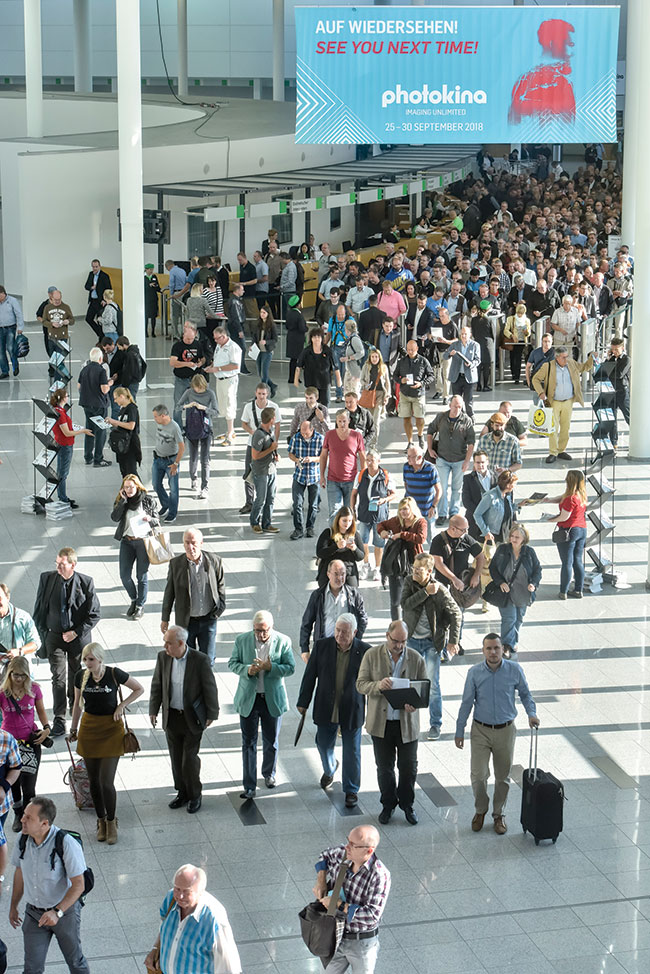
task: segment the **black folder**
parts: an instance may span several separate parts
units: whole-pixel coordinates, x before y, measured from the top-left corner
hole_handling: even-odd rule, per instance
[[[420,681],[412,680],[408,688],[384,690],[382,692],[393,709],[403,709],[407,703],[417,709],[428,708],[430,693],[430,680],[424,680]]]

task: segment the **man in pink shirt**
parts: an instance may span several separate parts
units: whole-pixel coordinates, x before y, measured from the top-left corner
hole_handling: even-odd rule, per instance
[[[336,426],[334,430],[329,430],[325,436],[320,459],[320,467],[321,487],[327,490],[328,505],[330,521],[342,506],[349,506],[351,494],[358,471],[362,470],[366,463],[365,446],[362,434],[349,428],[349,412],[344,409],[336,412]]]

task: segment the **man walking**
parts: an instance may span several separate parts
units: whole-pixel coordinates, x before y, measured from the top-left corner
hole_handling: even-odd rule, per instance
[[[255,797],[257,785],[257,750],[258,730],[261,723],[263,751],[262,772],[266,787],[275,788],[279,738],[282,715],[289,708],[284,680],[296,670],[290,637],[274,630],[274,621],[271,612],[259,611],[253,616],[253,630],[237,636],[227,667],[240,678],[232,706],[239,715],[242,738],[243,775],[243,792],[240,797],[248,800]]]
[[[229,337],[225,327],[219,326],[214,329],[213,336],[216,344],[212,366],[206,367],[204,372],[216,375],[216,386],[219,414],[225,418],[227,426],[227,432],[222,436],[220,445],[225,447],[233,445],[235,438],[234,424],[237,410],[237,395],[240,369],[242,364],[242,347]]]
[[[395,368],[394,379],[400,383],[400,394],[398,408],[398,414],[403,420],[404,429],[407,437],[407,449],[413,445],[413,430],[412,417],[415,418],[419,447],[424,450],[424,426],[426,402],[426,388],[433,378],[433,371],[429,362],[419,352],[418,342],[412,339],[407,342],[406,355],[399,359]]]
[[[505,807],[509,790],[509,779],[512,765],[516,732],[514,721],[516,717],[515,690],[528,715],[530,728],[538,727],[540,722],[536,714],[536,708],[523,671],[519,663],[503,658],[503,647],[500,637],[493,632],[484,637],[482,645],[484,660],[468,669],[456,726],[455,743],[457,748],[463,749],[465,727],[471,711],[475,709],[471,732],[471,779],[475,805],[475,813],[471,825],[473,832],[481,831],[489,806],[489,798],[487,790],[490,756],[492,756],[495,784],[493,802],[494,831],[500,835],[506,834]]]
[[[378,819],[381,824],[388,824],[397,805],[403,810],[408,824],[417,825],[418,817],[414,809],[415,785],[417,770],[417,750],[420,727],[419,711],[408,704],[399,709],[393,708],[381,692],[392,689],[392,679],[426,680],[427,676],[424,659],[416,650],[407,648],[409,632],[405,622],[395,619],[389,624],[385,642],[368,650],[362,660],[357,681],[357,690],[368,697],[366,729],[372,737],[382,809]],[[395,775],[395,763],[397,759],[399,781]]]
[[[174,523],[177,516],[179,500],[179,475],[180,463],[185,451],[184,437],[179,427],[172,419],[166,406],[159,404],[153,408],[153,415],[156,426],[156,439],[153,453],[152,476],[152,484],[161,505],[159,517],[167,523]],[[167,476],[169,485],[169,495],[163,485],[165,476]]]
[[[90,969],[82,951],[80,935],[81,917],[81,897],[84,891],[84,875],[86,863],[80,842],[68,834],[60,835],[61,830],[53,824],[56,816],[56,806],[50,798],[36,795],[25,808],[22,818],[22,835],[13,847],[12,862],[15,868],[9,916],[11,925],[15,930],[22,924],[24,947],[24,971],[40,974],[44,971],[51,940],[55,938],[71,974],[89,974]],[[19,916],[18,907],[24,896],[26,902],[24,917]]]
[[[333,637],[321,639],[315,643],[302,680],[298,696],[297,707],[300,714],[306,713],[315,690],[313,718],[317,728],[316,741],[323,769],[320,785],[324,790],[330,787],[339,764],[335,757],[336,733],[341,733],[343,752],[342,783],[346,807],[357,806],[361,771],[361,735],[365,712],[365,699],[355,688],[362,657],[370,645],[357,638],[357,620],[351,613],[344,613],[336,620]]]
[[[217,688],[207,655],[187,647],[188,631],[180,626],[170,626],[163,636],[164,650],[158,653],[151,685],[149,716],[152,727],[156,727],[158,713],[162,705],[162,727],[165,732],[169,751],[176,796],[168,805],[174,809],[186,806],[189,814],[198,812],[202,803],[202,787],[200,777],[201,762],[199,756],[202,734],[219,716]]]
[[[85,320],[100,340],[103,334],[102,326],[95,320],[102,315],[103,307],[102,302],[104,291],[112,288],[110,277],[102,268],[99,259],[92,259],[91,264],[91,269],[83,286],[88,293],[88,305]]]
[[[344,562],[335,558],[329,564],[327,570],[327,584],[312,592],[302,618],[300,632],[300,651],[303,662],[307,663],[310,656],[310,639],[313,633],[313,644],[325,637],[333,637],[337,619],[344,613],[351,613],[356,619],[357,638],[361,639],[367,627],[368,619],[361,594],[357,588],[346,584],[346,568]]]
[[[292,483],[292,494],[294,530],[290,536],[291,540],[298,540],[304,536],[313,537],[315,520],[320,506],[319,466],[322,447],[324,439],[323,435],[314,431],[312,421],[305,419],[289,441],[289,459],[295,464]],[[308,505],[306,521],[304,515],[304,492],[307,491]]]
[[[423,448],[411,444],[407,451],[407,460],[403,467],[403,473],[404,487],[406,494],[414,499],[421,515],[427,522],[427,536],[431,537],[431,526],[436,517],[438,504],[441,497],[440,479],[434,464],[424,458]]]
[[[32,615],[42,643],[46,647],[52,676],[53,717],[52,738],[65,735],[66,699],[71,713],[74,699],[74,679],[81,665],[81,653],[84,646],[91,641],[92,630],[100,620],[100,605],[95,591],[93,579],[76,571],[77,554],[74,548],[64,547],[58,552],[55,571],[41,573],[34,608]]]
[[[473,423],[469,416],[465,413],[463,399],[459,394],[451,397],[449,410],[438,414],[429,426],[427,431],[428,453],[435,461],[441,484],[441,493],[438,505],[438,517],[436,523],[439,527],[445,524],[449,514],[453,516],[459,512],[463,479],[463,474],[469,469],[475,438]]]
[[[546,459],[546,463],[555,463],[557,459],[572,460],[571,455],[565,451],[569,440],[573,406],[575,402],[584,405],[581,381],[581,374],[592,369],[596,361],[591,353],[585,363],[576,362],[570,355],[569,350],[565,345],[560,345],[555,348],[555,360],[542,365],[533,378],[533,387],[539,398],[553,410],[554,430],[549,437],[549,454]]]
[[[253,434],[260,427],[262,410],[267,407],[272,408],[275,412],[275,431],[274,440],[279,440],[281,413],[277,404],[269,399],[269,386],[264,382],[259,382],[255,389],[255,397],[246,403],[241,413],[241,424],[245,432],[249,434],[244,463],[245,475],[244,474],[245,503],[239,511],[240,514],[249,514],[252,508],[254,496],[254,487],[247,476],[251,466],[251,446]]]
[[[15,344],[16,334],[23,334],[24,320],[22,310],[18,301],[7,293],[4,287],[0,286],[0,379],[5,379],[9,377],[9,367],[10,363],[15,377],[19,375],[19,363],[15,351]]]
[[[187,645],[191,649],[197,649],[206,655],[213,667],[216,656],[216,640],[217,620],[225,610],[226,596],[222,558],[203,549],[203,533],[197,528],[190,528],[182,535],[185,553],[172,558],[169,564],[167,580],[163,598],[161,629],[163,634],[168,630],[172,606],[175,610],[175,623],[188,631]]]
[[[275,406],[267,406],[261,411],[260,424],[251,437],[251,472],[254,488],[254,497],[250,513],[250,522],[252,530],[256,533],[278,533],[279,529],[271,523],[272,519],[276,486],[276,470],[278,455],[277,423]]]
[[[181,325],[184,315],[184,307],[181,298],[186,289],[187,275],[183,268],[177,265],[173,260],[169,259],[164,263],[169,276],[169,292],[171,311],[172,333],[172,338],[176,340],[180,339],[182,331]]]

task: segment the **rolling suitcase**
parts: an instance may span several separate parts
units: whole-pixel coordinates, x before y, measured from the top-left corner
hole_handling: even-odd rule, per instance
[[[68,741],[66,738],[66,742],[70,756],[71,764],[63,779],[64,783],[70,788],[76,806],[79,810],[86,809],[93,809],[94,805],[90,793],[88,774],[83,758],[80,757],[75,760]]]
[[[521,824],[524,832],[531,832],[537,846],[541,840],[551,839],[554,844],[563,827],[563,805],[565,798],[563,784],[552,774],[537,768],[538,728],[531,728],[529,767],[523,771],[522,788]]]

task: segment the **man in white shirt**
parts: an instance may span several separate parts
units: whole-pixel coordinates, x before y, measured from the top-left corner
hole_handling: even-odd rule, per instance
[[[241,347],[230,338],[227,329],[219,325],[213,333],[216,346],[212,366],[205,368],[204,372],[216,374],[216,388],[219,411],[226,419],[227,427],[227,433],[219,438],[222,446],[231,446],[235,441],[234,422],[236,417],[238,381],[241,367],[242,353]]]
[[[245,504],[238,512],[243,515],[251,512],[254,495],[253,485],[247,477],[250,471],[252,435],[261,424],[261,412],[267,407],[273,408],[275,412],[275,419],[274,440],[278,441],[280,432],[281,413],[277,404],[269,399],[269,387],[265,382],[259,382],[255,390],[255,398],[244,405],[241,416],[241,425],[249,435],[246,450],[244,469]]]
[[[368,305],[368,298],[375,293],[373,289],[368,286],[368,279],[366,273],[357,278],[356,287],[350,290],[347,298],[346,305],[352,313],[358,316]]]

